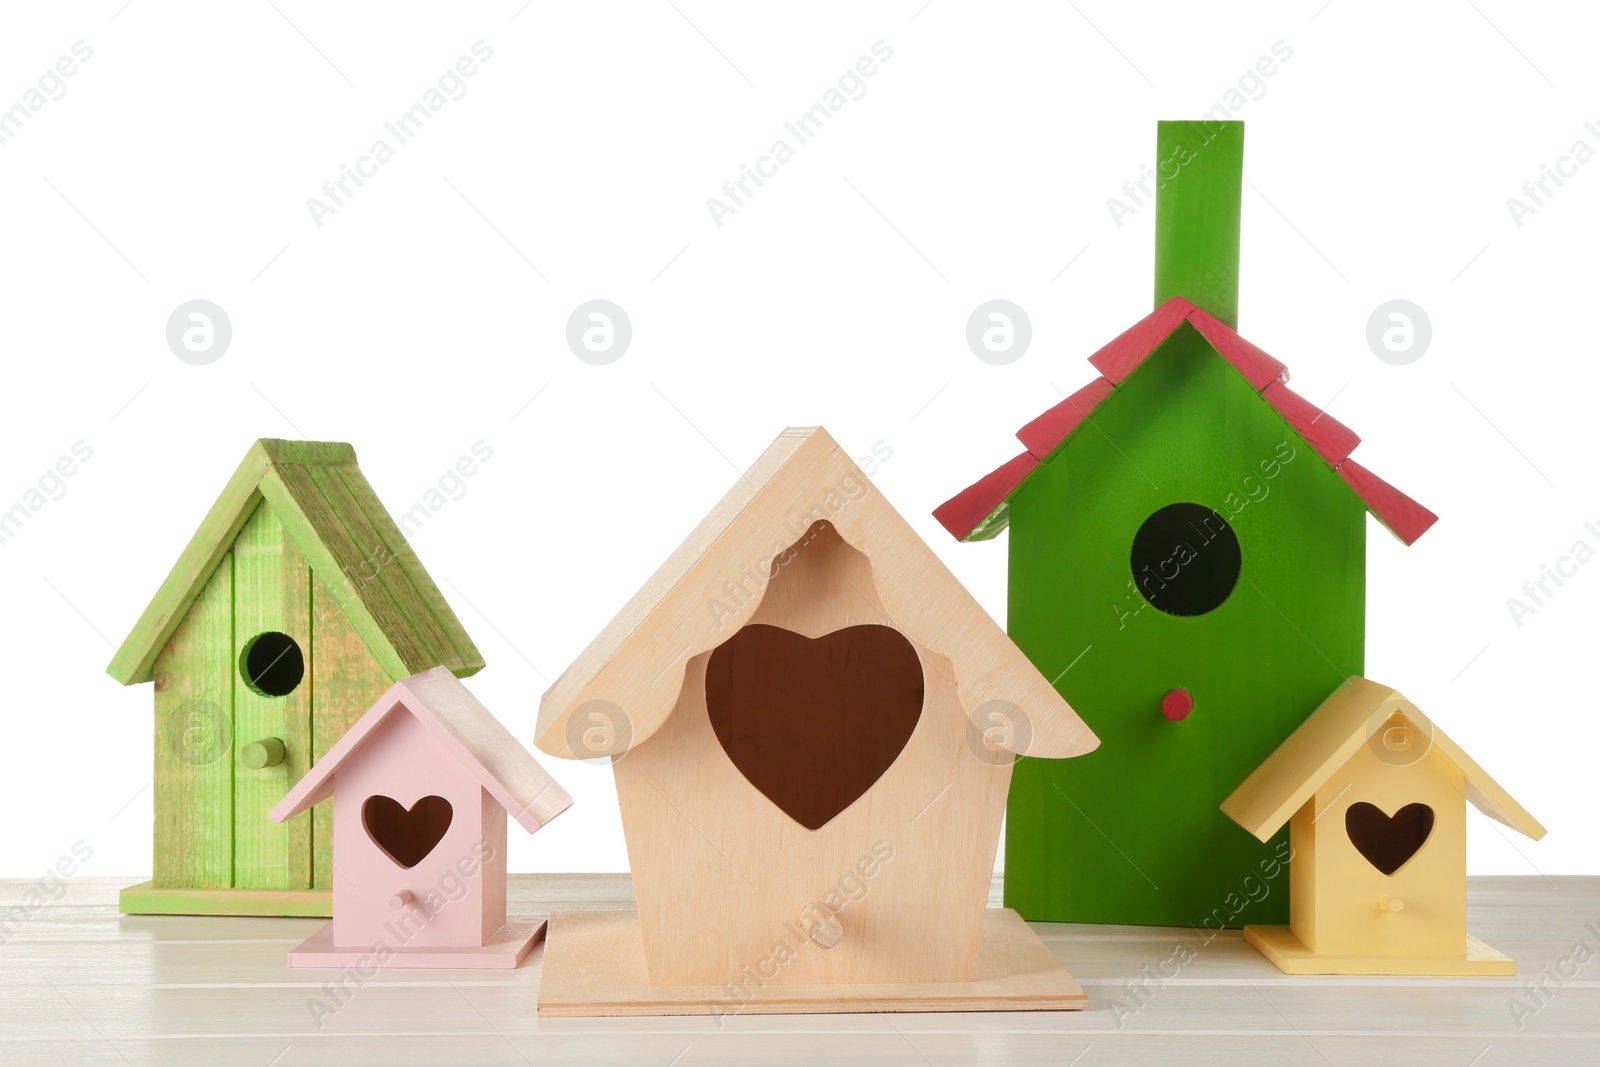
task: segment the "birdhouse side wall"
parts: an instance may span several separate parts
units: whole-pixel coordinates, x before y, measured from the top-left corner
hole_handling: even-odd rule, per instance
[[[334,940],[340,947],[438,948],[482,945],[492,907],[499,905],[494,930],[504,923],[505,823],[485,826],[485,792],[475,774],[463,767],[426,726],[402,709],[391,713],[336,770],[334,792]],[[369,833],[362,813],[369,797],[387,797],[412,813],[421,799],[431,796],[443,797],[452,806],[449,826],[431,849],[410,869],[400,865]],[[410,893],[411,901],[398,909],[390,902],[402,893]]]
[[[1296,846],[1294,865],[1312,858],[1306,876],[1312,900],[1304,910],[1296,907],[1292,922],[1296,934],[1311,951],[1327,955],[1463,958],[1466,944],[1465,799],[1462,773],[1437,750],[1428,750],[1413,762],[1382,748],[1381,735],[1376,735],[1306,805],[1308,847]],[[1391,875],[1386,875],[1359,851],[1347,831],[1347,811],[1356,803],[1372,804],[1389,818],[1411,803],[1424,803],[1433,811],[1434,823],[1421,847]]]
[[[1010,503],[1008,633],[1102,740],[1097,751],[1069,761],[1023,760],[1012,783],[1006,834],[1006,901],[1029,919],[1209,926],[1287,922],[1289,910],[1282,835],[1264,844],[1235,827],[1218,805],[1315,709],[1340,680],[1363,669],[1365,523],[1363,503],[1249,384],[1186,323],[1102,402],[1056,455],[1040,465]],[[1137,587],[1132,551],[1140,529],[1159,510],[1180,502],[1217,510],[1238,539],[1238,578],[1220,604],[1201,614],[1182,616],[1160,611]],[[1164,560],[1175,574],[1218,558],[1212,530],[1197,529]],[[1162,714],[1163,695],[1178,687],[1191,693],[1194,707],[1180,722]]]

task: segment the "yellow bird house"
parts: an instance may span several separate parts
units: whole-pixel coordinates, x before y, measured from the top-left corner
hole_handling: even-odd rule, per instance
[[[1263,842],[1290,824],[1290,926],[1246,926],[1245,938],[1286,974],[1514,975],[1515,962],[1466,933],[1465,806],[1469,799],[1483,814],[1537,840],[1546,830],[1475,762],[1398,691],[1360,677],[1350,677],[1221,805],[1224,812]]]

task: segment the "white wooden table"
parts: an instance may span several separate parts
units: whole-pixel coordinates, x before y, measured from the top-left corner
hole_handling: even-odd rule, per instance
[[[646,1064],[659,1067],[719,1064],[1076,1064],[1378,1065],[1477,1067],[1600,1063],[1600,957],[1578,966],[1571,956],[1579,943],[1600,955],[1600,877],[1471,879],[1469,912],[1472,932],[1518,959],[1516,979],[1292,978],[1280,974],[1230,931],[1207,943],[1192,930],[1035,924],[1089,993],[1089,1010],[1079,1013],[868,1015],[539,1020],[535,1010],[543,947],[518,970],[507,972],[388,971],[359,986],[318,1027],[311,1004],[327,997],[325,973],[287,970],[284,955],[322,920],[119,916],[115,890],[138,879],[72,879],[58,899],[0,932],[0,1065],[232,1063],[280,1067],[308,1064]],[[512,915],[532,917],[556,908],[630,905],[632,888],[626,875],[517,875],[511,880]],[[1575,968],[1538,1003],[1523,984]],[[21,902],[33,883],[0,880],[0,906]],[[1539,1009],[1517,1024],[1510,1005],[1517,1000]]]

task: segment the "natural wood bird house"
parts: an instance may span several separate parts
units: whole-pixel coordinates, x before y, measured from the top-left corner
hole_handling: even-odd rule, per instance
[[[1078,1006],[1081,993],[1014,913],[985,910],[1013,756],[1064,758],[1090,751],[1097,739],[824,430],[787,430],[544,696],[536,742],[545,752],[570,758],[609,756],[613,760],[639,916],[559,915],[553,918],[540,1011],[572,1014],[752,1010],[869,1010],[849,989],[868,989],[879,1004],[938,1003],[950,1006]]]

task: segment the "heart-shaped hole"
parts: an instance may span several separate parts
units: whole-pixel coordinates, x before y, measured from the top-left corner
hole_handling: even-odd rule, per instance
[[[398,865],[408,869],[417,865],[434,849],[450,827],[453,815],[452,805],[444,798],[436,795],[424,796],[408,810],[389,796],[373,795],[365,800],[362,811],[363,826],[376,845]]]
[[[1434,825],[1435,815],[1431,807],[1422,803],[1406,804],[1391,817],[1373,804],[1357,801],[1346,810],[1346,832],[1354,847],[1377,869],[1390,877],[1415,855],[1427,840]]]
[[[862,796],[886,772],[908,742],[921,715],[925,682],[919,658],[909,641],[895,629],[881,625],[855,625],[812,639],[776,626],[751,623],[713,651],[706,669],[706,698],[710,722],[725,752],[746,779],[786,814],[810,830],[819,829]]]

